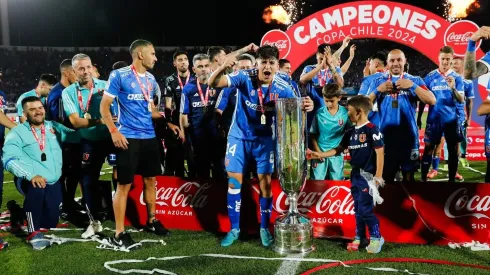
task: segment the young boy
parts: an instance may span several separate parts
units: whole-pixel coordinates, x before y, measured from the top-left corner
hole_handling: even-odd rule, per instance
[[[326,152],[337,147],[340,143],[344,134],[348,120],[347,109],[337,103],[341,98],[341,89],[339,85],[335,84],[327,84],[323,89],[322,93],[324,98],[325,106],[320,108],[316,113],[310,130],[313,148],[317,152]],[[344,156],[342,154],[319,160],[312,160],[312,168],[311,179],[316,180],[343,180],[344,176],[343,172],[344,164],[343,160]]]
[[[373,212],[374,205],[373,198],[370,194],[370,187],[366,179],[360,172],[374,174],[374,181],[376,185],[383,185],[384,183],[382,176],[384,161],[384,147],[382,135],[377,127],[368,121],[367,117],[373,105],[368,98],[362,95],[351,98],[347,103],[348,115],[351,122],[357,126],[347,130],[341,142],[337,147],[326,152],[307,152],[310,158],[315,159],[326,158],[341,154],[345,149],[349,149],[352,169],[351,176],[351,191],[354,201],[354,208],[356,220],[356,236],[353,242],[348,244],[347,250],[352,251],[357,251],[361,242],[366,243],[366,234],[365,229],[367,224],[370,235],[370,243],[366,248],[369,253],[380,253],[384,240],[380,234],[379,227],[379,222]]]

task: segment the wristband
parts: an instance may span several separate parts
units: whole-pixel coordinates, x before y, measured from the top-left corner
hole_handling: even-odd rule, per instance
[[[415,92],[415,91],[418,86],[418,85],[414,83],[412,87],[410,89],[411,92]]]
[[[476,50],[476,42],[472,40],[469,40],[467,48],[468,53],[469,52],[475,52]]]
[[[118,130],[117,127],[115,127],[111,129],[110,132],[111,134],[114,133]]]

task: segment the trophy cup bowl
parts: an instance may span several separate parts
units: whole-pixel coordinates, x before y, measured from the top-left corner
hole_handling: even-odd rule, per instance
[[[314,249],[313,244],[312,225],[308,217],[298,212],[297,201],[298,194],[302,189],[306,181],[307,165],[306,151],[307,147],[306,130],[306,113],[302,111],[302,98],[281,98],[276,101],[276,128],[277,150],[276,163],[280,184],[282,189],[288,196],[289,209],[287,213],[280,216],[276,219],[274,229],[275,237],[274,250],[281,254],[305,254],[310,252]]]

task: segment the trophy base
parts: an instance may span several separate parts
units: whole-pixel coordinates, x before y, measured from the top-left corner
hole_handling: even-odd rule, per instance
[[[297,213],[288,213],[277,218],[274,229],[275,236],[274,237],[275,242],[273,250],[281,254],[301,254],[305,255],[314,250],[313,241],[313,228],[309,219],[304,215]]]

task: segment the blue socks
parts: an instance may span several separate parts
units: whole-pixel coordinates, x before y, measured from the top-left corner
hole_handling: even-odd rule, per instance
[[[233,184],[234,188],[228,188],[227,200],[227,204],[228,214],[230,221],[231,225],[231,229],[235,229],[240,230],[240,219],[241,197],[241,185],[237,180],[233,178],[229,178],[229,184]]]
[[[433,157],[432,161],[432,165],[434,170],[438,170],[438,166],[440,161],[440,157],[436,156],[434,157]]]
[[[261,219],[261,226],[259,227],[263,228],[268,229],[270,222],[271,213],[272,209],[272,198],[273,197],[269,198],[260,197],[259,201],[260,205]]]

